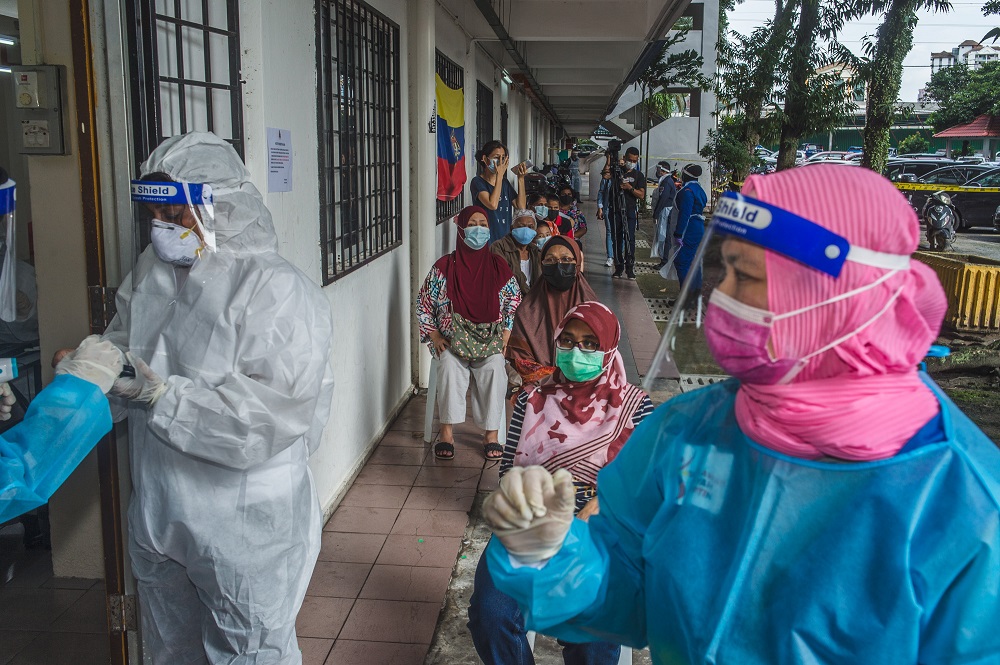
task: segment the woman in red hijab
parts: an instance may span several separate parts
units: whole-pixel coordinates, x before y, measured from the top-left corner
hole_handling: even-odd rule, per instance
[[[504,425],[507,378],[504,353],[521,296],[517,282],[506,261],[489,251],[490,233],[486,211],[478,206],[468,206],[456,217],[459,229],[456,251],[439,259],[432,268],[418,294],[416,309],[422,343],[427,343],[433,356],[439,360],[437,400],[441,430],[433,451],[438,459],[452,459],[454,455],[453,425],[464,423],[466,415],[466,394],[472,382],[472,413],[476,426],[484,430],[484,446],[486,459],[500,459],[503,450],[498,441],[498,429]]]
[[[561,469],[571,472],[576,491],[576,515],[585,520],[598,511],[596,498],[598,472],[618,454],[636,427],[654,408],[648,396],[639,388],[628,383],[622,357],[619,352],[620,326],[616,316],[603,304],[589,300],[574,307],[563,317],[549,339],[558,368],[551,382],[522,392],[516,402],[499,471],[502,477],[514,466],[543,465],[551,474]],[[469,611],[469,627],[479,656],[486,665],[523,663],[520,654],[528,653],[524,619],[514,599],[495,588],[484,556],[478,565]],[[605,642],[572,643],[561,641],[565,662],[611,665],[619,662],[620,646]]]

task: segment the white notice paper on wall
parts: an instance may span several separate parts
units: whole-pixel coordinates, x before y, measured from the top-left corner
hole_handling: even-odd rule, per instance
[[[290,130],[271,128],[267,128],[268,164],[268,192],[292,192],[292,143]]]

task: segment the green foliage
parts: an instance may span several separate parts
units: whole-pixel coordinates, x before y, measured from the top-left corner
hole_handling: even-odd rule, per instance
[[[659,56],[638,79],[638,83],[648,91],[656,91],[660,89],[679,88],[706,89],[711,87],[712,82],[702,74],[704,59],[694,48],[671,53],[671,49],[685,40],[690,28],[685,27],[675,31],[666,39]]]
[[[898,150],[899,154],[927,153],[930,149],[930,143],[924,137],[919,134],[914,134],[905,138],[899,143]]]
[[[751,169],[760,164],[760,160],[747,149],[743,141],[745,133],[742,123],[742,119],[733,117],[721,117],[719,121],[718,129],[709,130],[707,143],[700,152],[701,156],[713,162],[719,167],[715,169],[715,175],[724,176],[735,181],[741,181]]]
[[[929,99],[938,103],[939,109],[930,115],[929,122],[937,132],[953,126],[970,122],[982,114],[1000,115],[1000,62],[990,62],[975,70],[971,70],[963,65],[943,69],[933,75],[927,87],[927,94]]]

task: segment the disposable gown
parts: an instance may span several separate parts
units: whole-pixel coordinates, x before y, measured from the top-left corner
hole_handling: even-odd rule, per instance
[[[111,430],[112,422],[108,401],[97,385],[70,375],[60,375],[33,399],[22,421],[0,435],[0,524],[46,503],[102,437]]]
[[[560,552],[541,569],[514,566],[497,538],[487,548],[488,563],[498,588],[516,599],[530,628],[571,641],[602,639],[650,649],[654,663],[661,665],[717,663],[738,665],[823,664],[915,665],[1000,663],[1000,452],[939,390],[945,439],[881,461],[864,463],[810,462],[774,453],[750,441],[739,429],[733,412],[737,383],[730,381],[675,398],[644,420],[620,455],[598,475],[600,513],[586,524],[576,519]]]
[[[117,315],[105,336],[145,360],[166,382],[166,393],[151,407],[135,402],[127,404],[134,492],[129,512],[131,562],[137,579],[144,639],[155,663],[301,663],[294,626],[321,543],[321,515],[307,458],[318,442],[330,409],[332,382],[329,360],[332,323],[329,307],[319,287],[279,256],[271,217],[235,150],[213,134],[193,133],[161,143],[141,169],[143,173],[164,172],[176,180],[212,184],[215,200],[215,229],[219,252],[206,252],[189,270],[164,263],[147,247],[117,293]]]

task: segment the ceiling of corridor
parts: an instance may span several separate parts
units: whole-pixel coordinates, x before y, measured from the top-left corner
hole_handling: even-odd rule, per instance
[[[559,122],[570,135],[588,136],[604,118],[610,106],[622,92],[625,81],[650,44],[662,38],[690,4],[689,0],[437,0],[446,12],[457,19],[461,26],[532,95],[555,114]],[[510,42],[505,44],[497,35],[509,34]]]

